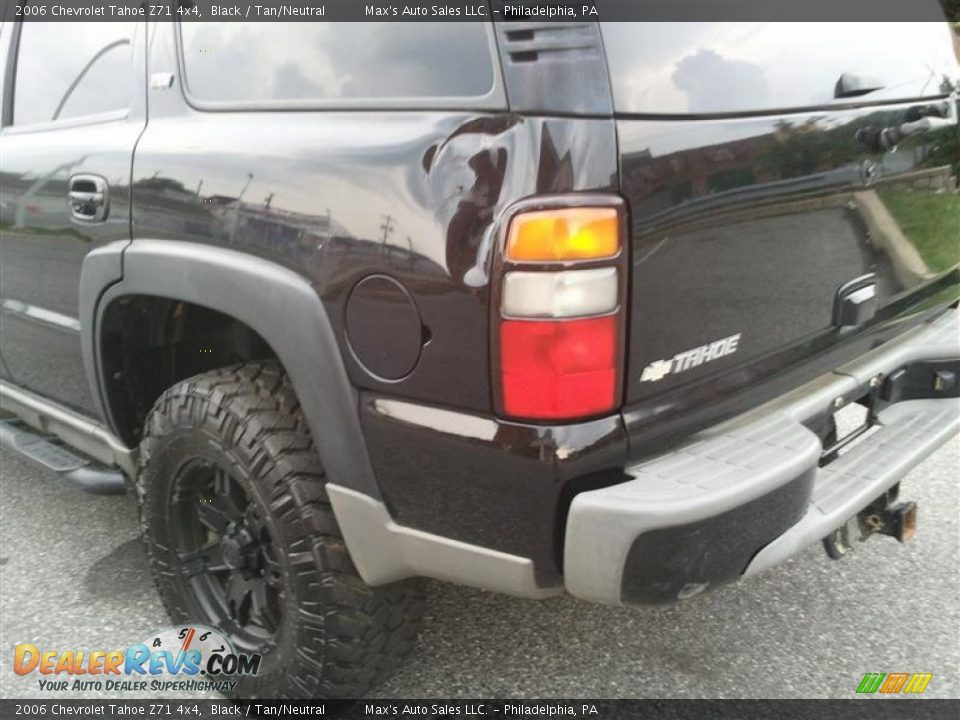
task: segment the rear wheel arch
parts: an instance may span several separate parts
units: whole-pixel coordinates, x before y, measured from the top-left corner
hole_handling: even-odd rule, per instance
[[[144,423],[154,404],[167,389],[192,376],[233,364],[277,359],[276,353],[260,334],[235,317],[183,300],[162,296],[137,294],[118,297],[105,306],[100,316],[97,347],[104,405],[116,434],[130,447],[141,442]]]
[[[337,340],[320,297],[306,278],[274,262],[233,250],[177,240],[138,240],[127,245],[115,244],[89,254],[83,265],[80,294],[81,324],[86,329],[83,340],[88,377],[102,405],[103,416],[111,430],[131,446],[138,440],[129,432],[129,417],[124,418],[109,373],[118,371],[111,364],[110,330],[120,307],[138,302],[148,312],[162,312],[161,305],[187,307],[210,318],[229,318],[236,322],[237,333],[251,343],[263,342],[257,354],[276,358],[285,369],[300,400],[309,428],[331,481],[374,498],[381,500],[359,423],[357,395],[348,378]]]

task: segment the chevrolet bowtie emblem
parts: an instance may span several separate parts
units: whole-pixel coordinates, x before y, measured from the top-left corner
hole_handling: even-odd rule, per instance
[[[647,366],[643,371],[641,377],[641,382],[652,381],[656,381],[660,380],[671,372],[673,361],[658,360]]]

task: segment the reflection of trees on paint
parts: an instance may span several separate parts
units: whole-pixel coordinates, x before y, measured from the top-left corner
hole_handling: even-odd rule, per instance
[[[749,167],[740,167],[720,171],[709,176],[707,182],[709,193],[716,193],[743,187],[754,185],[756,182],[756,178],[753,168]]]
[[[147,178],[139,180],[134,183],[134,187],[138,190],[143,191],[149,190],[156,191],[167,191],[177,193],[186,193],[188,192],[181,181],[171,178],[159,176]]]
[[[785,120],[778,121],[774,135],[775,141],[766,156],[767,169],[774,176],[785,178],[804,176],[859,162],[867,149],[854,138],[858,130],[868,127],[896,127],[904,122],[904,110],[873,112],[854,121],[831,128],[822,128],[822,118],[811,118],[799,123]],[[960,150],[956,128],[946,128],[910,138],[901,144],[910,147],[923,146],[918,162],[927,167],[951,165],[956,173],[960,166]],[[945,77],[940,86],[946,92],[952,92],[957,86]]]
[[[781,119],[756,135],[702,146],[685,148],[658,155],[654,145],[623,157],[623,179],[630,190],[636,215],[647,219],[697,201],[702,212],[707,206],[702,202],[714,197],[714,205],[721,201],[743,202],[748,198],[781,196],[785,193],[833,193],[840,187],[857,188],[863,186],[862,165],[869,158],[881,171],[875,182],[887,184],[905,175],[925,171],[934,172],[938,188],[954,187],[949,175],[960,175],[960,140],[955,126],[915,133],[903,138],[895,151],[874,149],[866,138],[875,137],[881,129],[901,126],[912,117],[944,102],[942,98],[931,98],[910,108],[904,103],[894,110],[877,110],[861,116],[841,112]],[[948,91],[960,85],[943,78],[940,87]]]
[[[828,142],[827,133],[836,134],[836,130],[825,131],[820,128],[818,119],[809,119],[801,123],[795,123],[789,120],[781,120],[776,124],[775,141],[766,159],[774,175],[781,178],[795,177],[812,174],[822,167],[829,167],[831,163],[835,164],[834,156],[839,155],[841,162],[853,160],[857,154],[857,150],[849,131],[844,132],[846,147],[836,141]]]
[[[960,33],[960,0],[940,0],[945,12],[947,19],[953,23],[956,32]]]
[[[855,138],[857,130],[870,126],[883,126],[899,123],[902,111],[873,113],[851,122],[827,129],[823,127],[821,118],[811,118],[799,123],[783,120],[777,123],[774,135],[775,141],[768,154],[767,159],[771,172],[781,178],[788,178],[808,175],[853,163],[862,157],[864,150]]]

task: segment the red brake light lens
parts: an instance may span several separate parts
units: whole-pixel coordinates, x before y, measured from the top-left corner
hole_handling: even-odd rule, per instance
[[[612,410],[616,405],[618,338],[618,318],[611,316],[563,321],[504,320],[500,326],[501,369],[503,409],[509,416],[542,419],[565,419],[600,414]]]

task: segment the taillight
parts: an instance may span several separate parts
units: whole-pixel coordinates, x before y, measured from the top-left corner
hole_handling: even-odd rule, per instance
[[[617,210],[611,207],[574,207],[562,209],[534,210],[517,214],[511,221],[507,237],[506,258],[517,261],[559,261],[582,260],[614,257],[619,251],[619,222]]]
[[[559,206],[564,199],[550,199],[547,207],[535,204],[512,215],[505,235],[499,267],[494,338],[498,412],[514,418],[536,420],[571,420],[608,413],[618,407],[621,381],[624,283],[623,214],[621,202],[603,197],[596,205]]]

